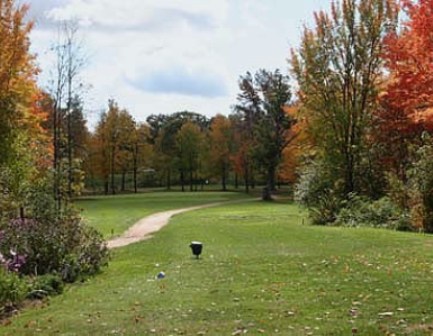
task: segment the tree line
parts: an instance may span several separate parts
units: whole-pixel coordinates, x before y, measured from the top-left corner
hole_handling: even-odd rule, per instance
[[[248,73],[240,78],[238,99],[232,113],[227,116],[221,114],[211,118],[198,113],[186,111],[169,114],[150,115],[145,122],[136,122],[128,111],[121,109],[114,100],[110,100],[107,111],[101,114],[94,133],[82,132],[88,134],[86,155],[83,159],[85,174],[95,180],[102,181],[105,194],[126,190],[126,176],[132,176],[133,188],[136,193],[139,185],[138,180],[139,174],[152,173],[153,184],[171,189],[174,184],[180,185],[182,191],[188,190],[192,191],[201,189],[207,181],[219,183],[223,191],[227,191],[229,178],[236,189],[242,184],[247,192],[259,182],[265,184],[270,193],[276,189],[276,178],[280,182],[290,182],[286,174],[279,170],[282,162],[290,160],[288,145],[294,143],[297,133],[297,120],[291,108],[291,93],[288,77],[281,74],[279,70],[272,71],[261,70],[254,74]]]

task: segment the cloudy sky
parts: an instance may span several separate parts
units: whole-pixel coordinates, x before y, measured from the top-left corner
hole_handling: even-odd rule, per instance
[[[99,113],[107,104],[108,99],[113,98],[130,111],[138,121],[144,121],[147,116],[154,113],[170,113],[183,110],[195,111],[210,116],[217,113],[228,114],[231,106],[236,102],[238,77],[248,71],[254,71],[260,68],[288,70],[287,59],[290,48],[298,45],[302,25],[311,23],[313,11],[320,9],[328,9],[330,0],[169,0],[26,0],[31,7],[29,16],[37,22],[31,37],[33,51],[38,54],[38,62],[42,70],[40,80],[43,86],[49,80],[52,61],[49,50],[56,38],[58,21],[72,18],[80,23],[80,33],[88,62],[82,72],[83,81],[91,87],[85,97],[90,124],[94,125]]]

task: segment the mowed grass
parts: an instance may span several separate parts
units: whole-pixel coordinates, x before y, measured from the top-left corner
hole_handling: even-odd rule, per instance
[[[239,199],[249,197],[245,194],[232,192],[206,192],[202,193],[192,192],[156,192],[152,193],[133,194],[113,196],[104,196],[88,197],[80,199],[76,202],[76,206],[81,210],[86,222],[90,225],[95,227],[107,238],[117,236],[122,233],[141,218],[156,212],[216,202],[220,202]]]
[[[177,216],[152,239],[116,250],[109,268],[101,275],[85,283],[69,287],[64,295],[54,298],[43,308],[26,310],[0,330],[1,335],[306,335],[431,335],[433,324],[433,240],[430,236],[373,229],[353,229],[318,227],[303,224],[305,215],[297,206],[285,203],[265,203],[254,201],[195,211]],[[196,261],[192,256],[188,246],[191,239],[204,242],[203,257]],[[154,278],[162,270],[167,276],[160,281]]]

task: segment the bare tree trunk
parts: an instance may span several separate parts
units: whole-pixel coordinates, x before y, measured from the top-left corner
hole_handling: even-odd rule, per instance
[[[184,182],[184,173],[182,169],[180,172],[181,188],[183,193],[185,191]]]
[[[112,147],[111,152],[110,168],[111,180],[111,192],[114,196],[115,192],[115,181],[114,170],[115,152],[115,148]]]
[[[133,177],[134,189],[134,193],[138,193],[137,182],[138,162],[139,148],[137,143],[134,148],[133,155]]]
[[[167,190],[171,190],[171,171],[172,170],[168,169],[167,174]]]
[[[125,184],[126,186],[126,171],[123,170],[122,173],[121,189],[121,190],[123,193],[126,189]]]
[[[109,193],[109,183],[108,176],[107,176],[104,181],[104,189],[105,195],[108,195]]]
[[[249,180],[249,176],[248,165],[245,165],[244,172],[245,189],[245,192],[248,193],[249,193],[249,185],[250,181]]]
[[[137,181],[137,167],[134,167],[133,175],[134,183],[134,193],[137,193],[138,192]]]
[[[226,164],[223,164],[222,169],[222,176],[221,174],[222,182],[222,189],[223,191],[227,191],[226,180]]]
[[[267,183],[267,187],[268,187],[270,192],[272,192],[276,190],[275,183],[275,177],[276,171],[275,167],[269,167],[268,170]]]

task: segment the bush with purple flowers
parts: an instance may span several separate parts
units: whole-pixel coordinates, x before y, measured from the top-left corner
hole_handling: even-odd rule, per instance
[[[12,272],[18,273],[21,268],[25,263],[26,259],[24,255],[17,254],[14,250],[10,250],[9,254],[10,256],[9,258],[5,258],[5,257],[1,252],[0,255],[0,263],[3,267],[5,269]]]
[[[61,275],[63,281],[72,282],[83,276],[95,274],[103,266],[107,264],[108,258],[108,250],[101,235],[94,230],[85,226],[77,215],[71,211],[69,214],[49,221],[44,219],[37,220],[33,219],[12,219],[2,229],[0,243],[0,253],[4,256],[7,269],[23,275],[40,275],[52,273]]]
[[[109,254],[106,244],[101,234],[94,229],[86,226],[82,221],[78,212],[74,209],[69,200],[55,200],[52,193],[52,181],[48,178],[38,178],[29,183],[20,183],[19,192],[11,192],[10,179],[0,171],[0,318],[5,313],[17,308],[24,298],[39,299],[49,295],[60,293],[64,282],[74,282],[99,272],[108,262]]]

